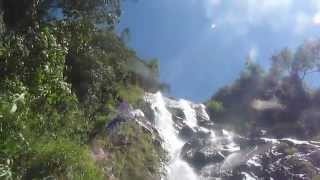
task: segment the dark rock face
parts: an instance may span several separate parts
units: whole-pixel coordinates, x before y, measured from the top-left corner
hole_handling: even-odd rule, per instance
[[[185,140],[191,139],[195,134],[195,132],[188,126],[183,126],[179,132],[179,137]]]
[[[232,141],[237,144],[241,147],[240,151],[233,152],[225,147],[231,142],[230,139],[223,135],[215,137],[213,142],[209,136],[198,137],[196,132],[192,139],[187,142],[184,146],[181,153],[181,157],[195,168],[196,171],[204,178],[211,179],[220,178],[224,180],[234,180],[251,178],[256,179],[267,179],[284,180],[288,179],[299,180],[312,180],[320,175],[320,147],[316,144],[309,143],[306,141],[297,142],[285,139],[279,140],[274,140],[275,142],[271,142],[258,138],[252,139],[241,137],[234,137]],[[223,168],[232,155],[236,157],[229,162],[232,165],[226,169]],[[236,162],[241,158],[240,162]]]
[[[146,118],[150,121],[150,123],[154,124],[155,118],[155,114],[151,107],[151,104],[147,102],[143,101],[142,101],[138,103],[136,108],[141,110],[144,114]]]
[[[312,137],[317,136],[318,132],[319,134],[320,124],[320,113],[318,109],[319,108],[311,108],[306,110],[300,115],[299,122],[302,126],[302,127],[304,134],[302,134],[306,137]]]
[[[206,146],[202,147],[201,148],[201,144],[197,143],[191,144],[193,143],[187,143],[183,148],[183,153],[181,154],[183,158],[184,159],[197,169],[200,169],[206,165],[210,163],[215,163],[222,162],[224,159],[224,155],[218,150],[211,146]],[[195,147],[196,145],[200,145],[200,146]]]
[[[309,155],[310,160],[315,166],[320,167],[320,150],[317,150],[313,152]]]
[[[181,129],[187,125],[184,122],[186,118],[184,113],[183,110],[175,107],[168,107],[168,109],[171,113],[172,115],[172,119],[175,123],[175,127],[180,130]]]
[[[252,172],[256,177],[261,178],[267,178],[265,177],[276,179],[295,179],[299,180],[306,179],[312,179],[319,175],[319,171],[318,166],[316,166],[309,161],[310,155],[314,153],[311,153],[308,157],[308,154],[314,150],[314,146],[309,144],[295,144],[291,142],[289,143],[281,140],[279,144],[274,144],[271,150],[264,153],[258,154],[255,158],[256,162],[260,163],[248,163],[246,166],[247,171]]]
[[[209,164],[218,163],[222,162],[225,158],[225,154],[230,154],[223,149],[222,141],[213,143],[209,141],[210,137],[208,134],[204,135],[204,132],[199,131],[197,136],[196,134],[193,139],[186,143],[182,149],[181,156],[181,157],[189,163],[195,168],[199,170],[205,166]]]
[[[210,128],[214,127],[214,123],[205,115],[204,108],[205,110],[204,106],[202,109],[200,105],[196,106],[195,105],[194,109],[196,113],[196,118],[199,126],[206,127],[206,128]]]
[[[173,116],[173,118],[174,122],[177,117],[179,119],[177,120],[185,119],[186,117],[182,109],[174,107],[169,107],[169,110]]]

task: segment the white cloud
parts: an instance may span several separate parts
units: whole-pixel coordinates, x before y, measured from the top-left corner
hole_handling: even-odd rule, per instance
[[[320,25],[320,11],[318,12],[314,15],[312,20],[314,25]]]
[[[308,14],[305,12],[300,12],[296,14],[295,21],[294,32],[297,33],[303,33],[309,28],[315,26],[319,26],[320,24],[320,11],[316,13],[312,15],[313,14]]]
[[[295,21],[294,32],[297,33],[302,33],[312,24],[311,19],[311,17],[307,14],[303,12],[300,12],[296,14]]]
[[[248,55],[250,59],[251,60],[255,62],[257,59],[258,55],[258,51],[256,47],[252,47],[249,51],[249,54]]]
[[[211,29],[215,29],[216,28],[216,24],[212,23],[214,24],[211,24]]]
[[[221,4],[221,0],[209,0],[209,4],[214,5],[212,6],[217,6]]]
[[[214,12],[219,8],[217,7],[221,4],[221,0],[206,0],[204,4],[203,4],[205,11],[206,18],[211,19],[213,18],[214,14]]]
[[[231,28],[235,32],[231,35],[234,37],[248,36],[252,29],[258,27],[263,27],[276,33],[277,33],[283,30],[290,30],[294,33],[300,34],[305,32],[316,25],[320,25],[320,0],[310,0],[306,2],[302,2],[294,0],[235,0],[231,1],[217,0],[206,0],[201,2],[204,7],[205,16],[209,22],[215,22],[215,26],[218,26],[220,30],[227,28]]]
[[[205,5],[206,17],[212,20],[213,18],[219,26],[220,24],[230,26],[230,25],[239,27],[240,26],[247,26],[270,25],[271,29],[276,31],[284,26],[288,23],[288,18],[290,15],[290,11],[292,8],[293,0],[236,0],[232,1],[210,0],[205,0],[208,2],[203,5]],[[243,31],[243,27],[241,32],[247,32]],[[223,3],[226,6],[222,6]]]
[[[276,31],[282,28],[287,23],[289,14],[292,7],[292,0],[248,0],[249,4],[248,5],[248,15],[249,23],[253,25],[258,25],[265,24],[269,25],[272,29],[272,30]]]
[[[312,7],[317,8],[315,9],[320,10],[320,1],[318,0],[311,0],[311,3]]]

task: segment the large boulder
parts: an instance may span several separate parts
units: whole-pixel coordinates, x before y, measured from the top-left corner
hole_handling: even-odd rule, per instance
[[[191,128],[189,126],[185,125],[186,126],[183,126],[179,132],[179,137],[183,139],[184,140],[188,140],[192,138],[195,134],[195,131]]]
[[[224,155],[216,148],[214,144],[207,144],[206,142],[197,140],[193,140],[193,141],[186,143],[183,148],[181,154],[182,158],[192,165],[195,168],[199,170],[206,165],[210,163],[218,163],[223,161],[224,159]]]
[[[231,171],[221,171],[221,163],[212,163],[214,164],[209,164],[202,168],[199,173],[202,178],[205,179],[213,180],[217,179],[228,180],[246,180],[246,178],[244,174],[242,173],[240,168],[238,168],[238,167]]]
[[[150,123],[154,124],[155,119],[155,115],[154,111],[151,107],[151,104],[149,102],[143,101],[141,101],[137,103],[136,108],[136,109],[140,109],[144,114],[144,115],[150,122]]]
[[[313,164],[314,165],[318,167],[320,167],[320,150],[316,150],[318,151],[315,151],[310,154],[309,155],[310,160]]]
[[[186,117],[182,109],[175,107],[168,107],[168,109],[172,115],[172,117],[175,122],[179,121],[187,119],[186,118]]]
[[[305,138],[312,138],[318,136],[319,136],[320,122],[320,113],[318,108],[311,108],[302,112],[299,119],[299,124],[302,127]]]
[[[204,127],[208,128],[212,128],[214,127],[214,123],[212,122],[206,112],[205,107],[204,105],[200,104],[196,104],[195,106],[194,104],[194,109],[196,113],[196,117],[198,125]]]
[[[315,151],[312,153],[310,153],[315,146],[308,144],[299,144],[286,140],[281,140],[277,143],[273,144],[273,147],[269,150],[258,155],[253,157],[255,162],[254,163],[252,159],[247,162],[246,171],[250,172],[259,178],[287,179],[299,180],[306,179],[313,179],[319,175],[319,168],[320,152],[319,154]]]

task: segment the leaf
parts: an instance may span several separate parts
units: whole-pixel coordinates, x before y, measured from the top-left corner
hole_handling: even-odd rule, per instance
[[[19,101],[23,102],[25,97],[25,93],[20,94],[14,101],[16,102]]]
[[[11,114],[16,112],[17,110],[17,105],[14,103],[10,111]]]

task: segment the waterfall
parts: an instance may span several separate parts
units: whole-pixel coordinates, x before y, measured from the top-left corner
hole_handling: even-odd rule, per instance
[[[152,104],[151,106],[155,113],[155,126],[159,132],[161,137],[163,138],[164,142],[163,147],[168,151],[169,155],[169,162],[167,168],[167,176],[163,179],[172,180],[176,180],[180,179],[187,180],[198,180],[199,178],[197,175],[187,162],[181,159],[180,154],[182,148],[185,142],[178,137],[178,131],[174,127],[174,122],[172,118],[172,115],[167,108],[167,103],[165,99],[159,91],[158,93],[149,95]],[[195,115],[187,101],[182,100],[178,102],[183,108],[188,124],[193,125],[191,126],[196,126],[196,120]]]
[[[281,169],[282,179],[287,179],[309,177],[310,175],[306,173],[302,174],[294,168],[296,164],[291,164],[290,158],[295,158],[293,162],[302,161],[300,162],[310,161],[310,155],[317,157],[320,152],[320,142],[300,140],[289,138],[276,139],[271,137],[264,136],[251,139],[236,134],[236,133],[220,128],[219,124],[214,124],[206,113],[204,105],[195,103],[182,99],[178,100],[165,97],[159,92],[154,94],[147,93],[145,97],[146,102],[150,105],[154,115],[153,123],[153,127],[157,130],[163,141],[162,146],[168,153],[168,162],[165,167],[166,169],[166,176],[162,177],[162,180],[188,180],[231,179],[248,180],[260,179],[266,177],[273,177],[270,179],[277,179],[279,174],[277,169]],[[287,154],[276,146],[281,145],[295,150]],[[272,163],[271,167],[262,165],[266,157]],[[319,169],[311,167],[312,172],[320,173]]]

